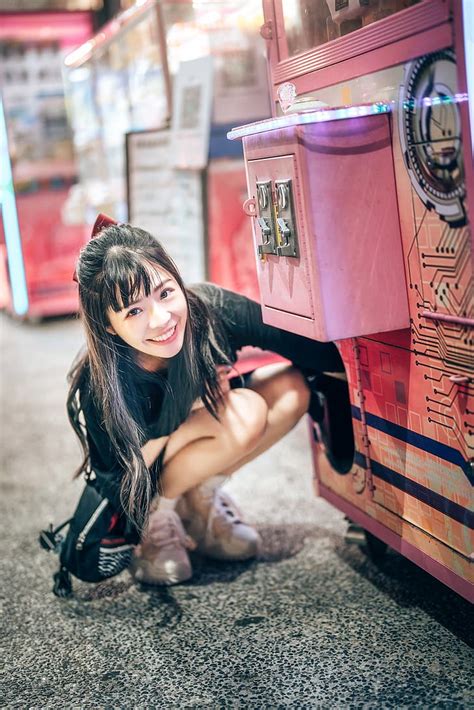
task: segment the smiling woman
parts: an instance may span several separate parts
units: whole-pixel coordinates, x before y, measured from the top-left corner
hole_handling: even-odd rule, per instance
[[[260,306],[251,300],[207,283],[186,288],[173,261],[155,238],[143,230],[127,225],[109,223],[81,252],[77,266],[81,312],[88,346],[71,371],[68,404],[69,418],[83,446],[84,458],[77,474],[93,469],[95,486],[119,512],[124,512],[140,536],[131,569],[137,580],[158,584],[171,584],[190,578],[192,571],[186,548],[197,546],[201,553],[221,559],[246,559],[257,554],[260,539],[256,530],[243,522],[234,502],[219,489],[224,479],[287,434],[307,410],[311,393],[299,368],[288,364],[259,369],[245,385],[235,379],[229,387],[228,376],[240,348],[249,344],[279,353],[301,367],[315,371],[343,369],[337,349],[332,343],[321,343],[262,324]],[[186,537],[183,523],[193,539]]]
[[[110,334],[118,336],[137,352],[137,362],[145,369],[152,371],[165,368],[167,360],[179,353],[182,347],[187,319],[187,305],[185,296],[176,280],[164,271],[150,264],[148,268],[149,294],[143,293],[142,297],[127,305],[122,302],[123,308],[117,312],[110,306],[107,313],[110,324],[106,329]]]

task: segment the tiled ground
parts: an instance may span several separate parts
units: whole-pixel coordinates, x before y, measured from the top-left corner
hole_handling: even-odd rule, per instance
[[[473,683],[472,624],[467,603],[392,552],[381,569],[371,563],[360,549],[344,543],[345,524],[340,513],[312,495],[310,458],[303,423],[288,438],[236,477],[229,486],[250,519],[258,525],[265,543],[260,560],[248,563],[220,564],[195,558],[192,582],[166,590],[138,589],[126,574],[100,586],[76,583],[74,599],[61,602],[50,593],[55,560],[39,549],[35,539],[39,529],[51,520],[62,521],[71,510],[80,486],[68,483],[80,453],[65,416],[65,371],[81,340],[79,324],[62,319],[36,325],[21,325],[1,316],[2,394],[0,583],[2,648],[1,707],[22,708],[361,708],[474,708]]]

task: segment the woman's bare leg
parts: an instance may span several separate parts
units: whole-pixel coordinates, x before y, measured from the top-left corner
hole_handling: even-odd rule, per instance
[[[257,446],[234,465],[221,472],[226,475],[231,475],[243,465],[256,458],[278,441],[292,429],[307,411],[309,404],[310,392],[305,379],[299,370],[291,366],[280,363],[279,364],[266,366],[256,370],[253,374],[248,387],[262,396],[268,406],[267,425]]]
[[[168,437],[161,482],[163,496],[173,498],[181,495],[217,474],[229,475],[265,451],[292,429],[307,410],[309,402],[309,391],[303,376],[296,368],[282,363],[261,368],[254,373],[247,389],[235,389],[226,394],[219,410],[220,422],[216,421],[204,407],[193,411],[182,425]]]
[[[264,433],[267,423],[267,406],[263,396],[249,389],[235,389],[225,395],[218,411],[219,421],[215,420],[204,407],[191,412],[188,418],[168,439],[161,479],[162,495],[168,498],[174,498],[197,486],[207,479],[233,466],[259,444]]]

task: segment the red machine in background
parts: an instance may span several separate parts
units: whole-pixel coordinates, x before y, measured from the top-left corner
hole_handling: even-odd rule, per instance
[[[318,384],[325,397],[325,419],[311,425],[316,491],[366,531],[369,548],[380,552],[387,543],[469,600],[474,600],[473,570],[474,400],[474,352],[473,245],[468,217],[474,213],[473,129],[474,125],[474,6],[470,1],[414,0],[321,0],[286,3],[282,0],[264,0],[265,23],[261,29],[268,42],[274,109],[271,119],[235,128],[228,137],[243,140],[247,169],[248,196],[243,209],[252,219],[262,312],[265,322],[320,340],[336,340],[346,368],[346,382],[326,372]]]
[[[34,318],[75,312],[77,308],[77,290],[70,280],[78,250],[87,237],[83,225],[71,225],[63,213],[64,204],[76,174],[71,138],[67,123],[61,70],[64,54],[86,40],[92,34],[92,18],[89,12],[53,13],[10,14],[2,16],[0,35],[2,100],[3,109],[1,170],[2,174],[2,225],[0,257],[2,261],[2,271],[8,280],[2,291],[2,305],[18,317]]]

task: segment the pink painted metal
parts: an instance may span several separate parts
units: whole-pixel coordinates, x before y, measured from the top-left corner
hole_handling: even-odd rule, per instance
[[[467,194],[468,211],[472,216],[474,213],[474,137],[471,133],[470,115],[474,109],[473,106],[473,98],[471,94],[470,101],[459,107],[463,128],[463,148]],[[464,24],[462,8],[462,4],[470,1],[468,0],[462,0],[457,2],[457,6],[453,15],[453,45],[457,60],[456,65],[457,71],[458,91],[468,94],[467,67],[467,61],[464,37]],[[472,230],[471,238],[472,242],[472,252],[474,255],[474,230]]]
[[[264,321],[324,341],[359,336],[379,331],[408,327],[409,321],[393,168],[389,119],[386,114],[310,124],[271,131],[263,137],[259,135],[244,137],[250,194],[255,199],[257,181],[291,179],[297,212],[297,227],[300,256],[296,258],[271,255],[257,262]],[[258,220],[254,220],[255,247],[262,241]]]
[[[419,546],[407,541],[400,533],[395,532],[343,498],[335,494],[331,489],[319,484],[319,495],[346,514],[351,520],[358,524],[381,540],[387,543],[390,547],[409,559],[431,575],[452,589],[472,603],[474,603],[474,587],[471,580],[461,575],[457,574],[419,549]],[[427,538],[427,544],[433,543]]]
[[[326,417],[321,424],[310,423],[316,490],[355,521],[462,595],[473,602],[474,368],[472,287],[474,280],[474,244],[468,217],[474,212],[474,173],[469,102],[459,100],[468,90],[462,15],[463,3],[428,0],[344,37],[290,58],[286,55],[280,0],[264,0],[265,18],[275,24],[268,50],[274,91],[281,81],[293,80],[298,93],[310,92],[330,106],[385,101],[393,108],[390,129],[386,134],[395,178],[378,166],[374,172],[358,166],[344,170],[345,150],[356,145],[355,134],[339,153],[334,148],[337,131],[322,135],[311,124],[282,128],[270,123],[268,132],[245,137],[250,197],[255,197],[255,181],[279,179],[278,164],[290,168],[301,253],[283,266],[283,259],[269,254],[257,260],[264,317],[269,323],[317,338],[334,336],[334,327],[346,326],[349,334],[362,297],[358,327],[379,311],[386,324],[336,340],[346,369],[346,385],[326,373]],[[403,275],[396,283],[385,282],[376,290],[371,267],[380,255],[369,250],[389,233],[394,237],[397,227]],[[367,213],[367,197],[385,191],[392,195],[396,208],[387,218],[394,233],[383,231],[377,222],[360,231]],[[392,311],[382,311],[392,295],[407,299],[407,318],[402,324],[386,327]],[[336,127],[357,134],[356,125],[381,127],[387,116],[365,117],[365,124],[339,120]],[[343,300],[346,281],[352,283],[353,298],[347,306]],[[377,291],[371,303],[362,301],[365,288]],[[349,236],[364,234],[358,253]],[[275,285],[286,292],[286,299],[272,292]],[[261,241],[260,223],[254,226],[258,245]],[[387,250],[385,262],[398,264]],[[364,274],[359,282],[351,268]]]

